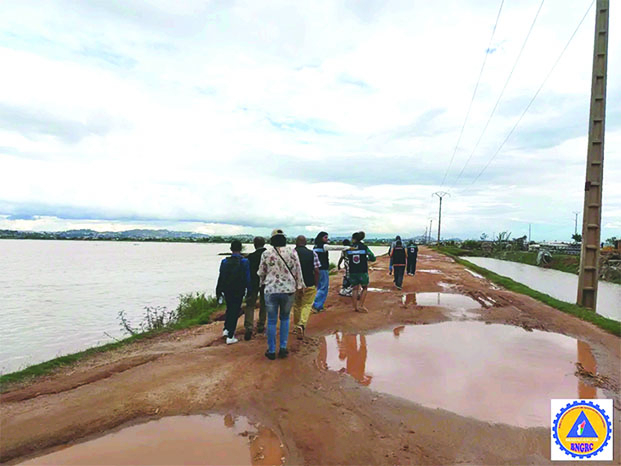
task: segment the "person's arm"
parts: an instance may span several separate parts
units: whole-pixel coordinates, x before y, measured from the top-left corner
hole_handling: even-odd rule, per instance
[[[344,250],[341,255],[337,264],[337,270],[340,270],[342,262],[344,261]]]
[[[243,259],[243,263],[242,264],[244,268],[245,283],[246,281],[245,288],[247,294],[250,294],[252,290],[252,285],[250,271],[250,264],[248,260],[247,259]]]
[[[317,286],[319,282],[319,272],[321,265],[317,254],[313,251],[314,274],[315,286]]]
[[[393,252],[395,251],[389,250],[389,255],[392,259],[393,256]],[[368,249],[367,251],[369,251]]]
[[[369,261],[374,262],[376,261],[376,257],[372,251],[367,246],[367,252]]]
[[[263,286],[264,284],[267,273],[267,264],[264,259],[266,254],[265,251],[261,256],[261,257],[258,269],[257,274],[259,278],[259,286]]]
[[[296,290],[305,288],[305,285],[301,268],[301,265],[298,254],[292,251],[292,255],[294,262],[294,269],[293,267],[295,282],[296,280]]]
[[[224,278],[225,279],[223,272],[223,267],[226,260],[227,259],[223,259],[220,264],[219,273],[216,290],[216,297],[219,298],[223,293]]]

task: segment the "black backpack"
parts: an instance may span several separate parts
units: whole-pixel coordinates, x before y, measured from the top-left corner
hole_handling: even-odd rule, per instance
[[[223,284],[223,291],[226,293],[243,293],[245,289],[245,280],[243,268],[241,264],[241,258],[237,256],[233,256],[226,259],[222,272],[224,276]]]

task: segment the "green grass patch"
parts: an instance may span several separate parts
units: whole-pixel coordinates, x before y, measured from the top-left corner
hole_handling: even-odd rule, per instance
[[[119,313],[120,324],[130,336],[121,340],[95,347],[79,352],[63,356],[38,364],[30,366],[22,370],[0,376],[0,393],[6,391],[11,384],[24,381],[48,374],[59,368],[73,364],[92,355],[113,350],[140,340],[211,322],[211,315],[219,309],[223,309],[224,305],[219,305],[215,297],[207,296],[203,293],[191,293],[180,296],[177,308],[169,311],[164,308],[145,308],[145,313],[141,322],[134,326],[125,317],[123,312]]]
[[[532,297],[552,307],[591,323],[616,336],[621,336],[621,322],[602,316],[591,310],[574,304],[565,302],[552,297],[546,294],[532,289],[507,277],[495,273],[450,253],[445,246],[441,248],[433,248],[437,251],[451,257],[457,262],[478,273],[493,282],[509,290]]]

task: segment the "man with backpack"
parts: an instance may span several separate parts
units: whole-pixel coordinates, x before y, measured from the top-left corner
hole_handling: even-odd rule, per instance
[[[316,253],[306,247],[307,241],[306,236],[300,235],[296,239],[296,244],[295,251],[299,258],[305,288],[297,290],[293,306],[294,320],[294,331],[300,340],[304,338],[305,328],[309,318],[316,291],[316,285],[319,281],[319,270],[321,266],[319,259]]]
[[[264,295],[264,287],[259,286],[259,278],[257,274],[262,254],[266,251],[264,238],[258,236],[253,239],[255,251],[247,256],[250,265],[251,289],[248,293],[245,304],[245,319],[244,323],[245,331],[244,339],[248,342],[252,337],[254,322],[254,316],[257,299],[259,299],[260,309],[257,324],[257,333],[262,333],[265,331],[266,319],[266,311]]]
[[[232,253],[230,257],[223,259],[221,263],[216,290],[216,296],[219,298],[223,296],[226,302],[226,311],[223,335],[226,339],[226,344],[233,344],[238,342],[235,335],[238,319],[241,313],[241,307],[245,293],[251,291],[250,269],[248,259],[242,257],[241,252],[242,246],[240,240],[232,240],[230,248]]]
[[[418,246],[411,241],[410,241],[407,248],[407,274],[413,276],[415,275],[416,266],[418,250]]]
[[[402,244],[401,240],[397,240],[395,247],[391,251],[390,256],[393,263],[394,277],[394,283],[398,290],[401,290],[406,266],[406,251]]]
[[[366,298],[369,281],[368,268],[368,262],[374,262],[376,258],[372,251],[363,242],[365,235],[364,231],[360,231],[352,234],[352,245],[350,249],[346,250],[349,262],[349,272],[350,282],[353,287],[352,296],[352,303],[355,312],[368,313],[368,311],[364,304]]]

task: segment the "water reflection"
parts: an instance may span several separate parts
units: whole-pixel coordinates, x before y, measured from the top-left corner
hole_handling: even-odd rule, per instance
[[[378,391],[389,393],[434,408],[441,408],[463,415],[491,422],[498,422],[525,427],[538,426],[549,426],[549,400],[553,398],[601,398],[601,392],[578,381],[574,374],[576,358],[587,370],[595,372],[594,362],[588,344],[579,341],[577,356],[575,339],[562,335],[538,331],[527,332],[517,327],[471,321],[453,321],[422,326],[410,325],[368,335],[337,334],[321,339],[317,364],[321,368],[347,373],[360,383]]]
[[[280,440],[274,432],[265,426],[256,426],[243,417],[236,417],[229,414],[223,417],[224,428],[220,416],[206,416],[200,415],[168,417],[128,427],[93,440],[68,446],[52,453],[29,460],[19,464],[28,465],[111,465],[160,465],[183,464],[224,465],[251,465],[255,466],[280,465],[284,463],[284,450]]]
[[[585,370],[595,375],[597,372],[597,366],[589,345],[582,341],[577,341],[577,353],[578,361]],[[585,399],[592,399],[597,398],[597,388],[586,384],[578,377],[578,398]]]

